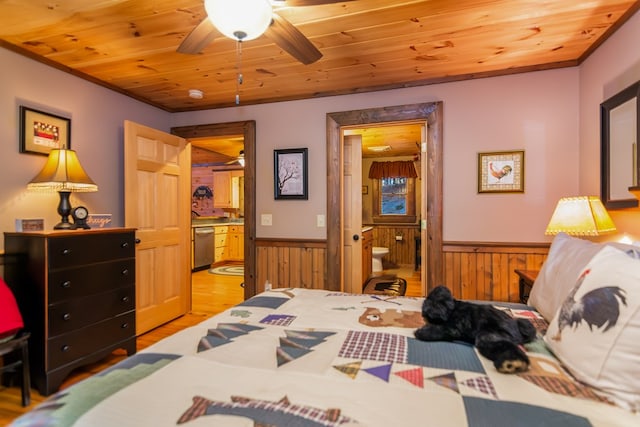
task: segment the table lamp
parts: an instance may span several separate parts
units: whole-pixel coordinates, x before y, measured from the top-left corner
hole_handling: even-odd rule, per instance
[[[60,196],[60,201],[57,210],[58,214],[61,215],[61,222],[54,226],[54,229],[71,229],[72,225],[69,221],[69,216],[71,212],[71,205],[69,199],[71,192],[93,192],[98,191],[98,187],[86,173],[82,167],[74,150],[66,149],[52,149],[49,154],[48,159],[45,165],[38,175],[31,180],[27,187],[32,190],[53,191],[58,191]]]
[[[598,236],[616,231],[616,228],[606,209],[599,198],[595,196],[581,196],[577,197],[564,197],[559,200],[545,232],[546,235],[555,235],[561,232],[575,236]]]

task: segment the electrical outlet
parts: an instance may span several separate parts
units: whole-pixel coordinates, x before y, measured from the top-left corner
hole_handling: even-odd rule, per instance
[[[272,226],[272,214],[261,214],[261,225],[264,226]]]
[[[318,214],[317,217],[317,227],[325,227],[325,216],[321,214]]]

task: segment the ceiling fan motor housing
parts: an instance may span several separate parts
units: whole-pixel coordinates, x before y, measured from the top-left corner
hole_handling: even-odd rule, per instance
[[[260,36],[264,33],[271,22],[273,13],[271,3],[267,0],[205,0],[205,8],[208,16],[212,23],[221,33],[230,38],[235,40],[242,41],[252,40]]]

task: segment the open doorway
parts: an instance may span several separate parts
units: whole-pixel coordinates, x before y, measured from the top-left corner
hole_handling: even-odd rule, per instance
[[[432,103],[417,104],[333,113],[327,114],[327,222],[338,225],[327,230],[327,256],[330,261],[327,264],[327,288],[334,290],[342,290],[344,281],[343,244],[344,239],[342,213],[344,204],[341,178],[344,158],[342,132],[343,128],[392,122],[413,121],[423,120],[428,128],[425,140],[426,150],[422,150],[425,157],[423,161],[427,166],[423,174],[423,191],[428,212],[421,219],[421,239],[424,243],[421,248],[422,267],[421,268],[423,294],[443,280],[442,251],[442,120],[443,107],[441,101]]]
[[[345,220],[352,208],[357,218],[350,217],[350,222],[360,227],[359,240],[348,242],[345,252],[351,250],[351,256],[344,256],[345,274],[352,276],[345,278],[345,283],[354,283],[358,279],[363,284],[373,277],[397,277],[406,280],[406,296],[422,296],[420,251],[421,246],[420,215],[423,209],[421,150],[425,132],[425,121],[383,123],[343,128],[344,145],[358,150],[359,161],[347,160],[349,148],[344,149],[345,163],[350,162],[352,167],[359,170],[349,172],[359,176],[344,180],[344,185],[354,186],[344,191],[345,205]],[[359,135],[360,143],[347,142],[353,135]],[[361,197],[349,197],[356,193],[361,193]],[[358,282],[354,291],[360,290]],[[357,249],[348,247],[357,244]],[[355,260],[361,256],[361,263]],[[345,231],[345,240],[349,237]]]
[[[240,138],[243,144],[243,153],[244,166],[242,190],[244,195],[242,224],[243,232],[243,242],[242,247],[244,264],[243,283],[243,294],[245,299],[256,294],[255,280],[255,189],[255,121],[235,122],[189,126],[172,128],[172,133],[184,137],[187,141],[198,140],[202,141],[207,138],[224,140],[226,138]],[[236,161],[241,157],[238,149],[238,155],[235,159]],[[229,157],[234,157],[232,152]]]

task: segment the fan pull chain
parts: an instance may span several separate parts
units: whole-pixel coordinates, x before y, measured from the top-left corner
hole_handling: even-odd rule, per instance
[[[237,72],[236,89],[235,104],[238,105],[240,104],[240,96],[239,94],[240,90],[240,86],[243,82],[243,77],[241,69],[242,67],[242,40],[237,40],[236,46],[237,62]]]

